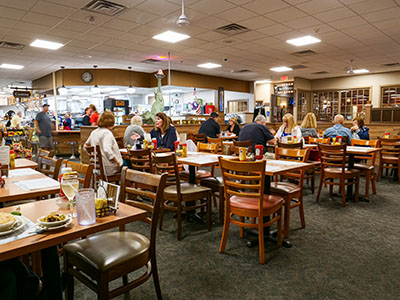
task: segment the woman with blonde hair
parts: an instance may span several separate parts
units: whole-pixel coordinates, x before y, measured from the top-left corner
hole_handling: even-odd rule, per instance
[[[127,146],[128,145],[133,146],[135,142],[135,141],[144,139],[145,132],[143,128],[142,127],[143,124],[142,119],[140,116],[135,116],[131,118],[131,125],[128,126],[125,131],[124,136],[124,144],[126,148]]]
[[[301,133],[303,137],[318,137],[318,133],[316,129],[317,127],[317,123],[315,114],[310,112],[310,113],[307,114],[301,124]]]
[[[237,119],[235,117],[231,117],[229,120],[229,124],[226,131],[226,134],[230,136],[233,135],[234,135],[238,136],[240,131],[240,127],[239,127]]]
[[[287,113],[282,117],[283,124],[279,129],[275,136],[276,139],[285,142],[287,141],[287,136],[291,136],[292,138],[296,135],[297,141],[300,141],[302,137],[301,131],[299,126],[296,125],[293,115],[289,113]]]

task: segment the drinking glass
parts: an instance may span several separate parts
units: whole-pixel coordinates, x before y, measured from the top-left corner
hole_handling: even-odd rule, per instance
[[[61,182],[61,187],[63,192],[68,199],[70,203],[70,207],[71,217],[76,217],[76,213],[74,213],[74,205],[75,203],[74,198],[79,188],[79,181],[77,177],[75,177],[63,176]]]
[[[80,189],[76,195],[76,206],[78,223],[81,225],[90,225],[95,223],[96,221],[95,197],[95,193],[93,189],[89,188]]]

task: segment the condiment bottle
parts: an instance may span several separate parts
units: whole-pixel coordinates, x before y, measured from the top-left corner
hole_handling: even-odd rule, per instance
[[[264,146],[262,145],[255,145],[255,158],[256,160],[260,160],[263,159],[263,150]]]
[[[10,150],[10,169],[14,169],[15,167],[15,156],[16,158],[14,150]]]
[[[65,173],[67,173],[72,172],[72,168],[68,167],[65,167],[61,169],[61,174],[59,176],[58,181],[61,183],[62,178]],[[60,187],[60,191],[59,193],[60,197],[64,197],[65,195],[62,190],[61,185]]]
[[[389,139],[390,137],[390,133],[389,132],[385,132],[384,138]]]
[[[175,141],[174,143],[175,147],[175,152],[177,150],[179,143],[179,141]]]
[[[144,149],[147,149],[148,147],[148,142],[145,138],[143,141]]]
[[[241,161],[245,161],[247,156],[247,148],[245,147],[240,147],[239,150],[239,160]]]
[[[157,150],[157,139],[155,138],[153,138],[152,141],[154,148],[154,150]]]
[[[187,157],[187,144],[185,143],[183,143],[183,157]]]

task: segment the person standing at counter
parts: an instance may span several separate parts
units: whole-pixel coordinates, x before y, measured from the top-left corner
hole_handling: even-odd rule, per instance
[[[90,104],[89,106],[91,115],[90,116],[90,120],[91,126],[97,126],[98,124],[99,115],[97,111],[96,106],[94,104]]]
[[[144,138],[145,132],[141,126],[143,125],[142,118],[139,116],[135,116],[131,118],[131,125],[128,126],[125,131],[124,136],[124,143],[125,147],[128,145],[133,146],[135,141],[139,140]]]
[[[82,125],[85,126],[89,126],[91,125],[90,120],[90,108],[88,107],[84,109],[86,110],[85,111],[84,116],[82,121]]]
[[[205,140],[207,140],[207,137],[214,138],[220,137],[220,127],[218,123],[218,120],[219,116],[217,112],[212,112],[209,119],[201,124],[200,128],[198,133],[200,134],[204,133],[205,135]]]
[[[22,112],[20,111],[18,111],[17,114],[14,115],[11,121],[10,127],[13,128],[17,129],[21,128],[21,122]]]
[[[175,127],[171,125],[170,118],[164,113],[160,112],[156,114],[155,128],[150,131],[151,139],[155,138],[157,141],[157,148],[166,148],[174,151],[175,146],[174,144],[177,140],[177,136]]]
[[[65,130],[71,130],[72,124],[71,116],[70,112],[66,112],[65,114],[65,118],[63,122],[64,131]]]
[[[89,137],[85,143],[86,146],[95,146],[99,145],[101,150],[102,158],[104,166],[104,171],[106,176],[111,176],[116,174],[120,172],[123,162],[117,142],[111,130],[113,129],[115,122],[115,117],[113,113],[109,111],[104,111],[100,116],[98,122],[98,128],[92,131]]]
[[[47,114],[49,109],[49,105],[44,103],[43,107],[42,112],[38,113],[34,122],[35,123],[36,131],[39,137],[39,147],[42,148],[49,149],[53,149],[52,136],[52,126],[50,116]]]
[[[226,134],[230,136],[233,135],[234,135],[238,136],[240,131],[240,127],[239,127],[237,119],[235,117],[231,117],[229,120],[229,124],[227,130],[226,129]]]

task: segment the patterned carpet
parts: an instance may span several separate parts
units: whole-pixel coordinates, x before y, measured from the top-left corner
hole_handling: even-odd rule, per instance
[[[171,214],[165,214],[164,231],[158,233],[158,265],[163,299],[270,299],[274,300],[283,299],[399,299],[400,257],[400,238],[399,221],[400,209],[399,184],[384,177],[377,185],[377,195],[370,196],[370,202],[349,202],[346,208],[341,207],[340,198],[329,199],[327,189],[323,189],[320,202],[316,204],[315,195],[311,195],[309,190],[305,191],[305,205],[306,229],[300,229],[300,221],[296,209],[292,210],[292,218],[290,238],[293,244],[292,248],[278,248],[272,244],[266,244],[266,265],[260,265],[258,261],[258,246],[248,248],[240,237],[238,228],[232,224],[225,255],[218,252],[222,229],[219,224],[214,224],[211,232],[207,232],[205,225],[184,221],[183,228],[184,239],[178,243],[176,236],[176,221]],[[153,283],[150,279],[147,283],[125,295],[114,299],[156,299]],[[75,299],[96,299],[95,294],[77,281],[75,293]],[[147,233],[147,224],[136,223],[128,225],[128,230]],[[360,192],[364,193],[364,184],[360,188]],[[123,283],[121,279],[111,285]],[[217,221],[216,213],[213,219]]]

